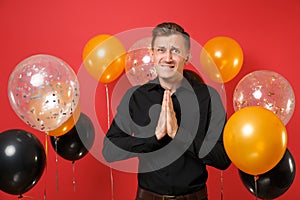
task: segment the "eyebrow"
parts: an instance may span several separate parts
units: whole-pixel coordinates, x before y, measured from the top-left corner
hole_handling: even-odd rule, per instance
[[[171,46],[170,50],[175,50],[173,49],[180,51],[181,53],[181,49],[174,46]],[[168,49],[164,46],[156,46],[158,47],[153,47],[157,49],[158,48]]]

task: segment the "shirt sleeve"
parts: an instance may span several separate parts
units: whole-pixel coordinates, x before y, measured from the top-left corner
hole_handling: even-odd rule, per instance
[[[224,170],[230,166],[231,162],[229,158],[226,153],[223,142],[223,132],[226,121],[226,113],[219,95],[215,89],[209,87],[210,103],[208,115],[207,125],[207,129],[206,134],[198,154],[199,158],[206,164],[219,169]]]

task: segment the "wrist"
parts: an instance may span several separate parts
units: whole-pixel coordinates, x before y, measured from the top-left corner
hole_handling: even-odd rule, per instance
[[[164,134],[160,131],[156,130],[155,132],[155,136],[157,140],[160,140],[166,135]]]
[[[169,134],[168,132],[169,137],[172,137],[170,138],[174,139],[178,131],[178,127],[177,126],[175,130],[174,128],[172,131],[171,130]]]

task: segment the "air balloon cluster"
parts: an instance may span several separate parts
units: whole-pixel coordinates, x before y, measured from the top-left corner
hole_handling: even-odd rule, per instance
[[[239,81],[235,88],[233,96],[233,101],[234,113],[229,118],[225,126],[223,135],[224,145],[226,151],[233,164],[237,167],[242,181],[247,190],[257,197],[264,199],[271,199],[279,197],[289,189],[295,177],[295,163],[291,153],[287,148],[288,134],[285,126],[289,121],[293,114],[295,106],[295,97],[293,89],[288,81],[282,76],[274,71],[266,70],[257,70],[246,75]],[[219,36],[209,40],[203,47],[200,56],[200,60],[201,66],[205,74],[213,81],[226,83],[234,78],[239,72],[243,64],[244,55],[241,46],[232,38],[223,36]]]
[[[80,101],[80,91],[79,82],[77,76],[71,67],[64,61],[56,56],[45,54],[38,54],[29,57],[19,62],[10,75],[8,85],[8,96],[11,107],[19,118],[28,126],[45,134],[46,137],[50,137],[52,146],[59,156],[73,162],[84,157],[92,146],[94,139],[94,127],[89,117],[81,112]],[[1,169],[0,176],[2,177],[0,183],[0,189],[8,194],[17,195],[21,198],[23,194],[36,185],[43,173],[47,162],[47,153],[46,149],[35,135],[27,131],[19,129],[4,130],[0,135],[0,152]]]
[[[232,162],[238,169],[242,182],[251,193],[265,199],[275,198],[287,191],[293,181],[295,174],[295,163],[291,153],[287,148],[288,134],[285,126],[291,118],[295,107],[295,97],[292,87],[286,79],[276,72],[265,70],[259,70],[248,74],[240,80],[234,91],[233,98],[233,106],[235,111],[226,123],[223,136],[225,149]],[[44,133],[51,138],[51,144],[55,151],[63,158],[73,162],[85,156],[92,147],[95,136],[95,130],[92,122],[88,116],[81,112],[79,82],[75,73],[69,65],[61,59],[52,55],[38,54],[27,58],[20,62],[11,73],[8,85],[8,96],[11,106],[19,118],[30,127]],[[140,85],[157,77],[151,58],[150,37],[139,40],[127,50],[124,44],[116,36],[105,34],[100,34],[88,40],[83,48],[82,57],[83,66],[90,76],[98,82],[106,85],[118,79],[124,71],[131,85]],[[46,164],[46,153],[43,146],[34,135],[24,130],[12,129],[0,133],[0,189],[10,194],[21,195],[31,189],[40,179]],[[212,80],[219,83],[225,83],[235,78],[242,68],[244,56],[241,46],[232,37],[218,36],[210,40],[204,45],[198,57],[202,71]],[[30,172],[19,170],[22,169],[35,169]],[[254,191],[254,185],[258,185],[258,191]]]

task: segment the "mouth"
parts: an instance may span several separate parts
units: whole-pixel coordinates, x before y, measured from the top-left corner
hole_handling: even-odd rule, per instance
[[[175,68],[175,65],[173,64],[161,64],[160,66],[165,69],[171,69]]]

